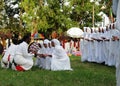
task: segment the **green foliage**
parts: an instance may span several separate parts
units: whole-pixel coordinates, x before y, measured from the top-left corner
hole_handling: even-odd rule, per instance
[[[63,32],[72,27],[78,27],[82,28],[84,26],[92,26],[92,5],[94,5],[87,0],[69,0],[69,5],[66,6],[64,1],[61,3],[57,0],[53,2],[52,0],[48,0],[47,3],[42,0],[35,1],[33,0],[24,0],[23,2],[22,0],[21,6],[25,11],[26,14],[23,16],[22,17],[23,21],[27,23],[27,27],[31,30],[36,29],[40,31],[40,32],[44,32],[46,33],[48,29],[49,31],[48,35],[49,33],[50,35],[52,31],[57,31],[59,33]],[[100,7],[96,7],[96,12],[95,17],[96,23],[99,17],[97,15],[99,8]],[[71,8],[75,7],[74,8],[74,9]],[[38,3],[40,4],[35,4]]]
[[[4,2],[3,0],[0,0],[0,29],[5,27],[6,25],[6,15],[4,14],[5,12],[4,5],[5,7]]]
[[[52,31],[58,31],[56,32],[61,33],[72,27],[79,27],[81,28],[85,26],[92,26],[92,11],[93,3],[90,3],[89,0],[68,0],[69,5],[64,5],[66,4],[66,0],[61,0],[64,2],[60,2],[60,0],[55,0],[57,1],[49,0],[22,0],[20,4],[21,11],[20,12],[20,21],[17,20],[11,17],[8,21],[12,23],[7,24],[7,29],[11,29],[12,31],[17,30],[21,32],[26,31],[31,31],[38,30],[40,32],[47,33],[48,35],[52,33]],[[100,6],[95,6],[95,22],[100,21],[100,19],[97,15],[97,12],[98,14],[100,10]],[[0,12],[3,7],[4,10],[4,6],[2,3],[0,6]],[[25,23],[25,28],[22,27],[22,23]],[[1,14],[0,13],[0,18],[1,18]],[[1,22],[1,20],[0,19],[0,24]],[[5,20],[7,19],[2,19]]]

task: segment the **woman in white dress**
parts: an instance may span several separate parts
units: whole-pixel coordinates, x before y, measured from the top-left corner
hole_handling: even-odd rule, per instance
[[[53,50],[51,62],[51,69],[52,71],[63,70],[73,70],[71,68],[69,56],[68,58],[67,54],[63,48],[60,44],[59,40],[55,39],[54,38],[51,42],[51,44],[53,48]]]
[[[44,50],[43,55],[45,58],[45,64],[44,62],[45,66],[44,64],[44,69],[49,70],[51,69],[51,57],[52,51],[50,45],[50,41],[47,39],[45,39],[43,43],[44,44],[44,48],[43,52]]]

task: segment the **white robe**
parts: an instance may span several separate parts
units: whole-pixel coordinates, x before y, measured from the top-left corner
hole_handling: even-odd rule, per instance
[[[11,44],[10,46],[6,51],[1,61],[1,67],[6,68],[8,68],[10,63],[12,63],[13,59],[14,58],[17,45]],[[7,66],[4,64],[5,62],[7,65]],[[3,64],[3,62],[4,62],[4,63]]]
[[[116,25],[116,27],[120,32],[120,0],[117,0],[116,3],[118,3],[117,10]],[[118,66],[116,68],[116,74],[117,86],[120,86],[120,60],[117,62],[119,62]],[[120,43],[119,41],[119,46],[118,50],[120,50]],[[116,0],[112,0],[114,1]],[[119,57],[120,57],[120,56],[119,55]]]
[[[103,41],[100,41],[99,44],[99,62],[101,63],[105,61],[104,59],[103,50],[103,46],[104,42],[102,38],[104,34],[101,32],[99,34],[99,39]]]
[[[16,54],[15,55],[14,60],[16,64],[20,66],[25,70],[30,70],[32,68],[33,64],[33,54],[29,53],[28,52],[28,44],[27,43],[23,41],[22,43],[17,46]]]
[[[111,39],[110,35],[110,31],[105,31],[105,33],[104,34],[106,39],[109,40],[109,41],[104,41],[105,43],[104,47],[105,51],[104,55],[105,53],[105,64],[108,65],[109,61],[109,56],[110,48],[109,50],[110,45],[110,37]]]
[[[82,42],[82,46],[81,47],[82,47],[82,55],[81,55],[81,60],[83,62],[88,60],[88,53],[90,53],[88,52],[88,46],[90,46],[88,45],[88,41],[86,40],[85,39],[88,39],[88,33],[87,32],[84,32],[84,35],[83,36],[84,36],[83,42]],[[82,46],[83,46],[83,47]]]
[[[98,50],[99,46],[99,42],[96,40],[94,41],[95,51],[95,60],[98,64],[99,62],[99,48]],[[98,32],[94,33],[94,38],[97,39],[98,39],[99,35],[98,37]]]
[[[120,52],[117,60],[117,62],[116,66],[117,64],[116,69],[116,78],[117,82],[116,80],[117,85],[115,86],[120,86]],[[117,48],[119,53],[120,49],[120,39],[119,41],[119,47]],[[120,36],[118,37],[120,38]]]
[[[66,52],[65,51],[62,46],[61,47],[59,42],[58,44],[59,41],[57,39],[55,39],[51,40],[53,41],[55,44],[55,46],[52,54],[51,65],[51,69],[52,71],[63,70],[72,70],[70,65],[70,61],[69,57],[68,57]],[[55,41],[56,43],[56,40],[57,40],[57,42],[56,44]]]
[[[120,0],[118,0],[117,12],[116,23],[116,27],[120,32]]]
[[[44,59],[46,60],[45,67],[45,69],[50,70],[51,68],[51,58],[52,57],[48,56]],[[46,54],[51,55],[52,55],[52,48],[47,48],[46,50]]]
[[[113,40],[113,45],[112,49],[114,54],[113,61],[115,67],[117,67],[119,63],[119,50],[116,48],[119,48],[119,40],[115,40],[114,42]],[[113,36],[120,37],[120,33],[117,29],[113,29]]]
[[[94,38],[94,33],[95,35],[94,31],[93,34],[92,32],[90,36],[91,40],[94,40],[92,41],[91,42],[90,50],[91,52],[91,60],[92,62],[96,62],[95,57],[95,40],[91,39]]]
[[[114,44],[114,40],[113,42],[112,37],[114,33],[112,32],[114,32],[112,28],[110,31],[110,40],[111,38],[109,48],[109,53],[108,66],[114,66],[115,65],[114,56],[114,50],[113,52]]]
[[[43,66],[42,58],[43,59],[45,58],[38,56],[37,57],[35,62],[35,66],[39,66],[37,67],[42,68]],[[38,51],[37,54],[43,54],[43,47],[41,43],[41,47]]]
[[[89,38],[88,45],[88,49],[87,47],[88,51],[87,53],[88,57],[87,55],[87,61],[92,62],[92,53],[91,49],[93,48],[92,43],[91,39],[92,41],[91,37],[91,33],[88,33],[88,40]]]

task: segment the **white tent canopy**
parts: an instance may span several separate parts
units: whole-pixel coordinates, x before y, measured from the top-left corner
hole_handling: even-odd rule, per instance
[[[79,38],[83,35],[83,31],[79,28],[77,27],[73,27],[71,28],[67,31],[67,35],[73,38]]]

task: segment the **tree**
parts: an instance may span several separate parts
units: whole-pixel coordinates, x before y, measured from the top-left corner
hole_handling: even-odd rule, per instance
[[[52,31],[56,31],[59,33],[65,32],[68,29],[72,27],[78,27],[83,28],[81,27],[87,26],[92,27],[92,19],[93,5],[95,5],[95,10],[94,8],[95,14],[95,22],[101,21],[101,18],[97,15],[100,11],[101,5],[105,2],[101,1],[99,6],[95,4],[90,2],[90,0],[54,0],[56,1],[50,0],[16,0],[12,1],[8,0],[4,0],[4,5],[3,2],[0,6],[1,6],[0,10],[3,9],[4,9],[7,15],[2,15],[3,20],[7,22],[2,24],[6,24],[6,29],[9,29],[13,31],[18,31],[23,32],[27,30],[28,31],[34,31],[36,30],[43,33],[48,37],[48,35],[52,33]],[[18,17],[15,17],[15,15],[18,15]],[[0,15],[1,17],[1,13]],[[1,19],[0,21],[2,21]],[[18,7],[15,7],[16,6]]]
[[[0,6],[0,29],[2,29],[6,27],[7,19],[7,17],[4,6],[5,6],[5,4],[3,0],[1,0],[0,3],[1,3]]]
[[[71,16],[72,20],[73,20],[77,22],[78,22],[79,27],[81,27],[81,28],[85,26],[92,27],[92,23],[93,9],[93,4],[95,6],[94,9],[95,7],[94,12],[95,22],[97,22],[101,20],[100,16],[98,16],[98,14],[100,11],[100,5],[94,4],[96,3],[91,3],[90,0],[72,0],[72,4],[74,9],[73,8]]]

